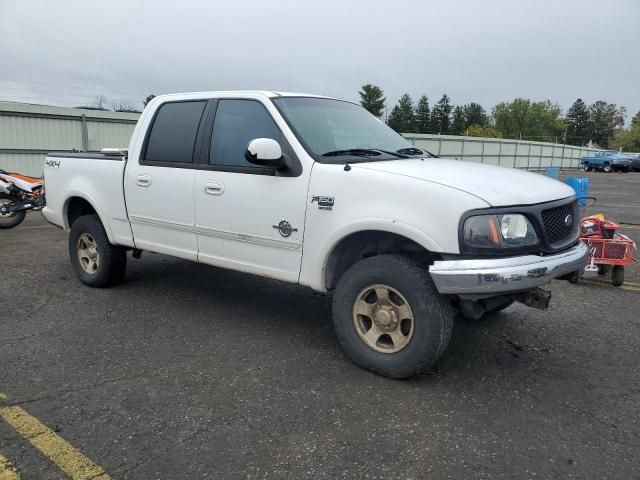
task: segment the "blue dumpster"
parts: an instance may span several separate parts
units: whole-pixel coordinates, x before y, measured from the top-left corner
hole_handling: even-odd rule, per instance
[[[549,177],[553,179],[558,180],[559,178],[559,167],[555,167],[551,166],[545,169],[545,176]]]
[[[584,206],[586,205],[586,201],[585,197],[589,196],[588,195],[589,187],[589,177],[567,177],[564,182],[575,190],[579,205]]]

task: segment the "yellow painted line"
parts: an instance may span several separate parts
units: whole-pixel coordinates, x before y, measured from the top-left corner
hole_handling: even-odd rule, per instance
[[[612,285],[613,284],[598,281],[594,281],[581,279],[579,283],[584,283],[594,285],[609,287],[616,289],[621,289],[631,291],[635,291],[640,292],[640,287],[632,286],[627,284],[627,282],[621,286],[617,287]]]
[[[16,406],[0,407],[0,416],[8,423],[22,436],[45,455],[73,480],[110,480],[111,477],[106,474],[103,468],[97,465],[83,455],[71,445],[43,424],[20,407]]]
[[[0,454],[0,480],[20,480],[20,475],[14,466],[9,462],[7,458]]]

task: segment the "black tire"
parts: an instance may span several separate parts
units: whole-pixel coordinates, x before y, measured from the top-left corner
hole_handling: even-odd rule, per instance
[[[605,164],[602,168],[603,172],[608,173],[612,172],[613,169],[611,165],[609,164]]]
[[[72,224],[69,240],[69,253],[72,266],[75,273],[79,280],[87,286],[103,288],[115,285],[123,279],[126,271],[126,248],[113,245],[109,242],[105,229],[97,215],[87,215],[79,218]],[[87,273],[81,265],[81,261],[78,254],[78,241],[83,234],[87,234],[95,241],[99,262],[95,273]]]
[[[423,372],[441,357],[449,343],[452,334],[454,314],[449,300],[438,293],[426,269],[403,257],[391,255],[383,255],[368,258],[358,262],[346,271],[338,283],[333,300],[333,320],[338,340],[354,364],[389,378],[407,378]],[[367,345],[356,330],[353,313],[354,305],[360,293],[366,288],[376,284],[384,284],[398,291],[406,300],[413,313],[413,333],[407,344],[400,350],[393,353],[380,352]]]
[[[598,275],[599,275],[603,276],[608,274],[611,270],[611,265],[607,265],[603,264],[602,265],[598,265]]]
[[[574,272],[568,276],[568,281],[573,284],[577,284],[580,278],[580,271],[576,271]]]
[[[616,265],[612,267],[611,281],[612,285],[616,286],[620,286],[623,285],[624,281],[625,272],[624,271],[624,266]]]
[[[25,220],[26,214],[25,210],[24,211],[16,212],[10,215],[0,215],[0,229],[8,229],[13,228],[17,226]],[[10,201],[11,197],[4,195],[0,195],[0,199],[4,203],[9,199]]]
[[[591,170],[591,166],[590,168],[589,164],[584,164],[583,169],[583,171],[588,172]]]

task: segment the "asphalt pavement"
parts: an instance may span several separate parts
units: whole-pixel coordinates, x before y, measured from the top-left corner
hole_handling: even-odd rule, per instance
[[[39,214],[30,214],[23,226],[0,233],[0,393],[0,414],[0,471],[3,456],[23,479],[68,479],[67,472],[80,467],[63,463],[70,454],[103,470],[77,478],[179,479],[250,478],[585,478],[640,479],[640,267],[629,268],[625,288],[614,288],[605,281],[585,283],[552,282],[552,305],[546,313],[516,305],[481,322],[457,320],[451,344],[443,359],[429,372],[407,381],[390,380],[352,366],[341,350],[332,329],[330,297],[290,285],[147,253],[139,260],[130,259],[126,281],[112,289],[98,290],[82,286],[72,273],[67,254],[67,234],[45,223]],[[640,174],[577,173],[590,177],[598,203],[588,213],[603,212],[624,225],[627,234],[640,241]]]

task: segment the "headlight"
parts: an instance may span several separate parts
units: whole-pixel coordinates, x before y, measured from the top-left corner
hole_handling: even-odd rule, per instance
[[[465,221],[463,229],[463,241],[466,246],[474,248],[514,248],[534,245],[538,243],[538,238],[534,229],[530,221],[524,215],[518,214],[504,214],[500,215],[482,215],[469,217]]]

